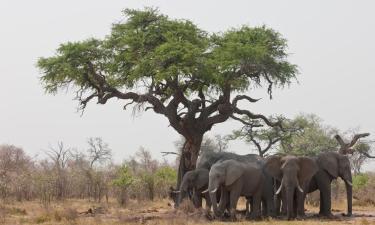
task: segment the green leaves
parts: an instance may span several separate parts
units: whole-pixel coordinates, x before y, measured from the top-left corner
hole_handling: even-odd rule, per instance
[[[153,95],[165,101],[175,93],[182,90],[186,98],[196,96],[201,88],[207,96],[214,90],[221,94],[225,86],[232,91],[244,91],[251,87],[258,87],[266,84],[271,95],[273,85],[283,86],[290,83],[297,73],[296,66],[287,61],[287,49],[286,40],[277,32],[264,26],[254,28],[245,26],[222,33],[215,33],[210,35],[188,20],[181,20],[171,19],[152,8],[141,10],[125,9],[124,13],[126,20],[113,25],[111,33],[102,40],[93,39],[77,42],[71,42],[63,44],[58,48],[54,56],[39,59],[37,65],[41,69],[42,75],[41,80],[46,92],[55,93],[61,88],[76,87],[83,92],[87,91],[104,93],[102,86],[117,88],[125,93],[140,86],[149,91],[153,91]],[[99,81],[97,77],[102,77],[104,81]]]
[[[261,85],[262,78],[268,81],[282,86],[289,83],[296,76],[297,70],[295,65],[290,64],[287,60],[287,55],[286,51],[287,47],[286,40],[282,38],[280,34],[273,30],[264,26],[253,28],[245,26],[239,29],[233,29],[220,35],[216,34],[211,37],[213,48],[211,59],[211,63],[216,69],[218,81],[222,85],[226,82],[231,82],[235,89],[243,90],[248,88],[251,82],[254,82],[254,86]]]
[[[112,183],[115,186],[123,188],[126,188],[133,184],[134,180],[134,178],[130,171],[130,170],[127,165],[123,165],[118,169],[116,179],[113,180]]]

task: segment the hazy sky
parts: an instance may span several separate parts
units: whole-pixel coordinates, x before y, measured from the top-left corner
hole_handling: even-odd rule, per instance
[[[154,157],[161,158],[160,151],[174,151],[173,141],[178,140],[178,135],[168,124],[165,118],[150,112],[135,117],[131,116],[132,110],[122,111],[123,102],[112,101],[106,105],[90,104],[82,117],[75,111],[79,103],[72,100],[74,96],[71,92],[55,96],[45,95],[39,80],[40,74],[35,65],[39,57],[52,55],[60,43],[81,40],[92,37],[102,38],[109,33],[111,24],[122,19],[121,10],[125,8],[142,8],[146,6],[155,6],[170,17],[190,19],[202,29],[212,32],[221,31],[244,24],[251,25],[267,25],[279,31],[288,41],[291,62],[299,66],[300,74],[298,80],[286,89],[274,92],[274,100],[267,99],[266,90],[258,91],[250,95],[256,98],[264,98],[261,102],[256,103],[251,110],[269,115],[276,113],[292,117],[302,112],[318,114],[328,124],[343,130],[357,127],[361,131],[373,133],[371,138],[375,138],[375,89],[374,64],[375,41],[375,26],[374,1],[316,1],[291,0],[287,1],[247,1],[190,0],[186,1],[128,1],[66,0],[62,1],[40,0],[0,0],[0,97],[0,143],[7,143],[23,147],[27,153],[34,155],[61,140],[67,145],[85,149],[87,138],[93,136],[103,137],[113,150],[117,162],[134,153],[141,145],[152,151]],[[240,126],[237,122],[228,122],[214,127],[210,134],[227,134],[233,129]],[[230,145],[231,150],[241,153],[249,152],[249,147],[239,142]]]

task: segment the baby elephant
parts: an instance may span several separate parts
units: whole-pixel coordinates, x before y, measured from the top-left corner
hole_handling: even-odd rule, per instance
[[[222,193],[222,201],[229,201],[229,208],[231,219],[236,221],[236,208],[239,197],[244,196],[248,198],[252,197],[253,207],[251,217],[256,218],[260,217],[260,209],[262,189],[263,181],[264,179],[261,167],[255,163],[249,163],[239,162],[235,160],[224,160],[216,163],[212,166],[209,175],[209,183],[208,190],[210,193],[213,209],[216,216],[222,216],[217,206],[216,193],[220,186]],[[224,202],[221,202],[221,205],[228,205]],[[227,194],[228,195],[227,199],[223,197]]]
[[[211,207],[211,202],[208,193],[202,193],[203,190],[207,189],[208,185],[208,181],[209,171],[206,169],[202,168],[198,168],[198,169],[193,170],[186,173],[183,178],[180,186],[180,190],[176,191],[173,191],[178,195],[175,204],[176,209],[181,203],[183,199],[187,197],[189,192],[192,192],[193,194],[192,198],[194,206],[198,208],[202,207],[202,197],[205,198],[206,202],[206,207],[209,208]]]

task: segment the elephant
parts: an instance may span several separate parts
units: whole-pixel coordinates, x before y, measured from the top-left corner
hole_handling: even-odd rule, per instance
[[[347,200],[347,212],[346,216],[352,216],[352,178],[351,171],[350,162],[347,156],[336,152],[325,152],[320,154],[314,158],[319,168],[318,172],[314,175],[311,181],[308,189],[308,193],[318,190],[320,191],[320,209],[319,214],[325,216],[330,217],[332,216],[331,209],[331,183],[333,179],[337,179],[339,177],[343,179],[345,183],[346,188]]]
[[[253,154],[239,155],[234,153],[228,152],[214,152],[208,151],[210,152],[204,152],[199,158],[197,162],[197,168],[205,168],[209,170],[215,163],[221,160],[226,160],[233,159],[242,162],[257,162],[262,160],[263,159],[259,155]]]
[[[298,216],[304,217],[304,204],[305,194],[308,190],[310,181],[314,175],[318,172],[318,166],[314,159],[309,157],[283,156],[274,155],[269,157],[266,159],[265,170],[272,176],[279,181],[280,181],[280,185],[278,189],[275,194],[278,195],[283,191],[283,205],[286,206],[287,218],[292,219]]]
[[[195,207],[198,208],[202,207],[202,197],[204,197],[206,201],[206,207],[209,208],[211,207],[211,203],[210,198],[208,193],[206,193],[202,194],[203,191],[207,189],[208,185],[209,177],[209,171],[203,168],[199,168],[191,171],[188,171],[184,176],[181,183],[180,187],[181,188],[177,191],[174,192],[178,194],[175,204],[176,209],[181,203],[184,198],[188,196],[189,192],[192,193],[192,199]]]
[[[215,216],[220,216],[221,213],[217,207],[216,193],[221,186],[222,190],[222,193],[228,193],[228,198],[223,197],[226,195],[222,195],[222,199],[229,202],[229,212],[232,220],[236,220],[236,208],[239,197],[244,195],[247,199],[252,198],[253,208],[251,213],[251,217],[256,218],[260,217],[260,209],[262,190],[264,177],[261,166],[256,163],[246,163],[231,159],[217,162],[211,168],[209,175],[209,181],[208,192],[209,190]]]
[[[239,155],[234,153],[226,152],[204,152],[199,158],[197,164],[197,168],[205,168],[209,170],[211,169],[212,165],[219,161],[227,160],[231,159],[236,160],[240,162],[247,163],[256,163],[263,168],[265,163],[265,159],[259,156],[260,155],[253,154]],[[267,172],[263,170],[264,179],[264,184],[262,194],[262,216],[276,216],[273,198],[273,180],[271,176]]]

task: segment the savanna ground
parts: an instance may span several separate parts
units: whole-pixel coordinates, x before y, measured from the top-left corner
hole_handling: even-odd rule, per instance
[[[306,224],[310,225],[317,224],[359,224],[364,225],[371,224],[375,224],[375,206],[353,206],[353,211],[354,217],[347,218],[340,215],[346,210],[345,202],[336,202],[333,207],[333,214],[338,217],[334,219],[328,219],[318,218],[313,215],[317,212],[318,208],[307,205],[307,210],[308,218],[304,220],[289,221],[281,219],[266,219],[262,221],[246,221],[240,214],[238,222],[211,221],[206,218],[203,211],[195,210],[190,204],[185,202],[181,210],[177,210],[173,209],[169,200],[156,200],[152,202],[143,202],[131,201],[126,208],[121,208],[113,199],[108,202],[100,204],[83,200],[72,199],[59,202],[52,203],[48,206],[42,204],[38,201],[24,202],[3,202],[0,206],[0,224],[66,224],[87,225],[106,224],[110,225],[115,224],[188,224],[196,225],[201,224],[269,224]],[[238,209],[244,208],[244,203],[240,201]],[[94,213],[89,212],[90,208]]]

